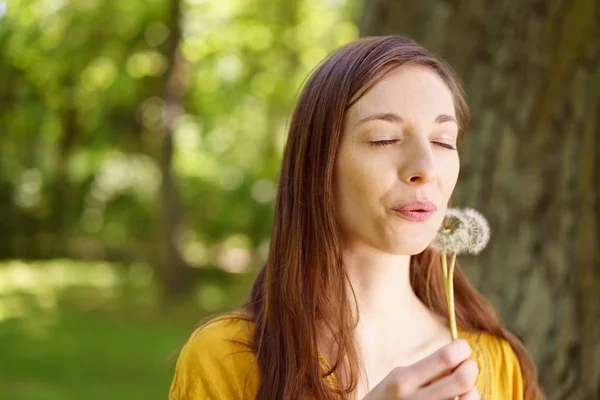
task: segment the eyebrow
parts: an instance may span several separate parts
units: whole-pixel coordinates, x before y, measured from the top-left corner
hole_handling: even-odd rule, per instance
[[[387,122],[396,123],[403,123],[404,119],[399,115],[395,113],[379,113],[368,116],[362,119],[357,122],[356,126],[359,126],[367,122],[375,120],[382,120]],[[458,125],[456,118],[450,115],[446,114],[440,114],[435,118],[435,122],[439,124],[449,122],[453,122]]]
[[[441,124],[447,122],[453,122],[457,124],[458,126],[458,123],[455,117],[452,116],[447,114],[441,114],[437,116],[435,120],[436,123]]]

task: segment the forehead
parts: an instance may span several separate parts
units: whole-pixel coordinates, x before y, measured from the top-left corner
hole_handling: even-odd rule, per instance
[[[389,73],[364,94],[347,112],[346,119],[348,124],[355,123],[361,119],[376,113],[389,112],[397,113],[404,119],[416,119],[425,118],[434,120],[437,115],[444,114],[455,116],[454,103],[452,93],[442,78],[432,69],[424,66],[416,65],[406,65],[397,68]]]

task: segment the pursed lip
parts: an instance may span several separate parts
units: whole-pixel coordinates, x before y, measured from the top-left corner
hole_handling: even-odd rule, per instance
[[[437,209],[434,203],[427,200],[412,200],[410,201],[401,203],[393,207],[392,210],[395,214],[408,221],[413,222],[424,222],[428,220],[434,213]]]
[[[433,202],[426,200],[413,200],[401,203],[400,203],[392,207],[392,210],[400,212],[407,212],[414,211],[419,212],[419,211],[423,212],[427,212],[431,213],[437,211],[437,207]]]

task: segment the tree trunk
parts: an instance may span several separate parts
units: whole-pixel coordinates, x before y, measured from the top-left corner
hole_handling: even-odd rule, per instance
[[[165,107],[163,114],[163,122],[160,133],[161,137],[159,155],[159,164],[161,172],[161,212],[162,216],[161,231],[162,240],[161,275],[165,295],[167,299],[171,299],[186,292],[189,287],[187,277],[187,266],[180,253],[177,243],[177,238],[180,225],[180,203],[172,167],[174,122],[183,113],[182,98],[184,90],[183,77],[184,60],[180,51],[181,30],[180,26],[181,10],[181,2],[177,0],[170,0],[169,5],[168,18],[169,37],[165,44],[164,53],[168,63],[167,68],[162,78],[160,88]]]
[[[520,335],[536,360],[542,385],[549,399],[600,399],[600,259],[598,250],[600,219],[600,47],[600,3],[593,0],[511,0],[494,2],[481,0],[422,0],[418,1],[366,0],[361,26],[361,36],[401,34],[412,38],[448,61],[463,81],[473,116],[473,123],[464,143],[461,176],[452,204],[477,208],[490,220],[493,236],[489,248],[475,259],[464,258],[462,263],[475,284],[497,308],[508,328]]]
[[[73,190],[68,179],[68,163],[72,153],[75,148],[76,142],[80,135],[80,131],[77,120],[77,110],[73,99],[74,91],[72,82],[69,80],[65,86],[69,87],[68,93],[69,97],[66,101],[65,109],[61,112],[62,134],[58,144],[58,154],[56,168],[56,178],[53,192],[52,193],[52,214],[48,221],[49,223],[48,231],[52,234],[53,240],[53,249],[51,254],[48,254],[44,251],[40,253],[41,245],[38,243],[34,245],[36,255],[51,256],[58,257],[63,256],[68,252],[67,238],[69,211],[71,205],[70,192]]]

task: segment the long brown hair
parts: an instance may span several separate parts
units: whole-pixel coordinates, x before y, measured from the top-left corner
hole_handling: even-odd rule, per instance
[[[419,45],[403,37],[392,36],[360,39],[336,51],[317,67],[301,92],[290,126],[281,172],[268,260],[254,283],[249,301],[243,308],[255,323],[252,346],[261,372],[261,385],[257,394],[260,400],[317,398],[321,400],[346,399],[357,386],[359,374],[359,356],[353,340],[353,329],[356,325],[346,293],[347,277],[343,266],[333,200],[333,172],[347,109],[370,88],[392,70],[407,63],[429,67],[443,79],[453,94],[459,129],[459,138],[463,137],[467,129],[469,114],[462,90],[450,68]],[[504,329],[491,306],[469,283],[460,266],[456,266],[454,277],[457,324],[464,330],[491,333],[510,342],[520,362],[524,380],[525,400],[543,399],[538,386],[536,366],[519,339]],[[429,249],[411,258],[411,284],[418,297],[434,312],[447,318],[441,269],[438,258]],[[329,374],[338,372],[343,363],[349,371],[346,387],[332,390],[324,380],[318,348],[319,330],[324,326],[333,334],[336,352]]]

